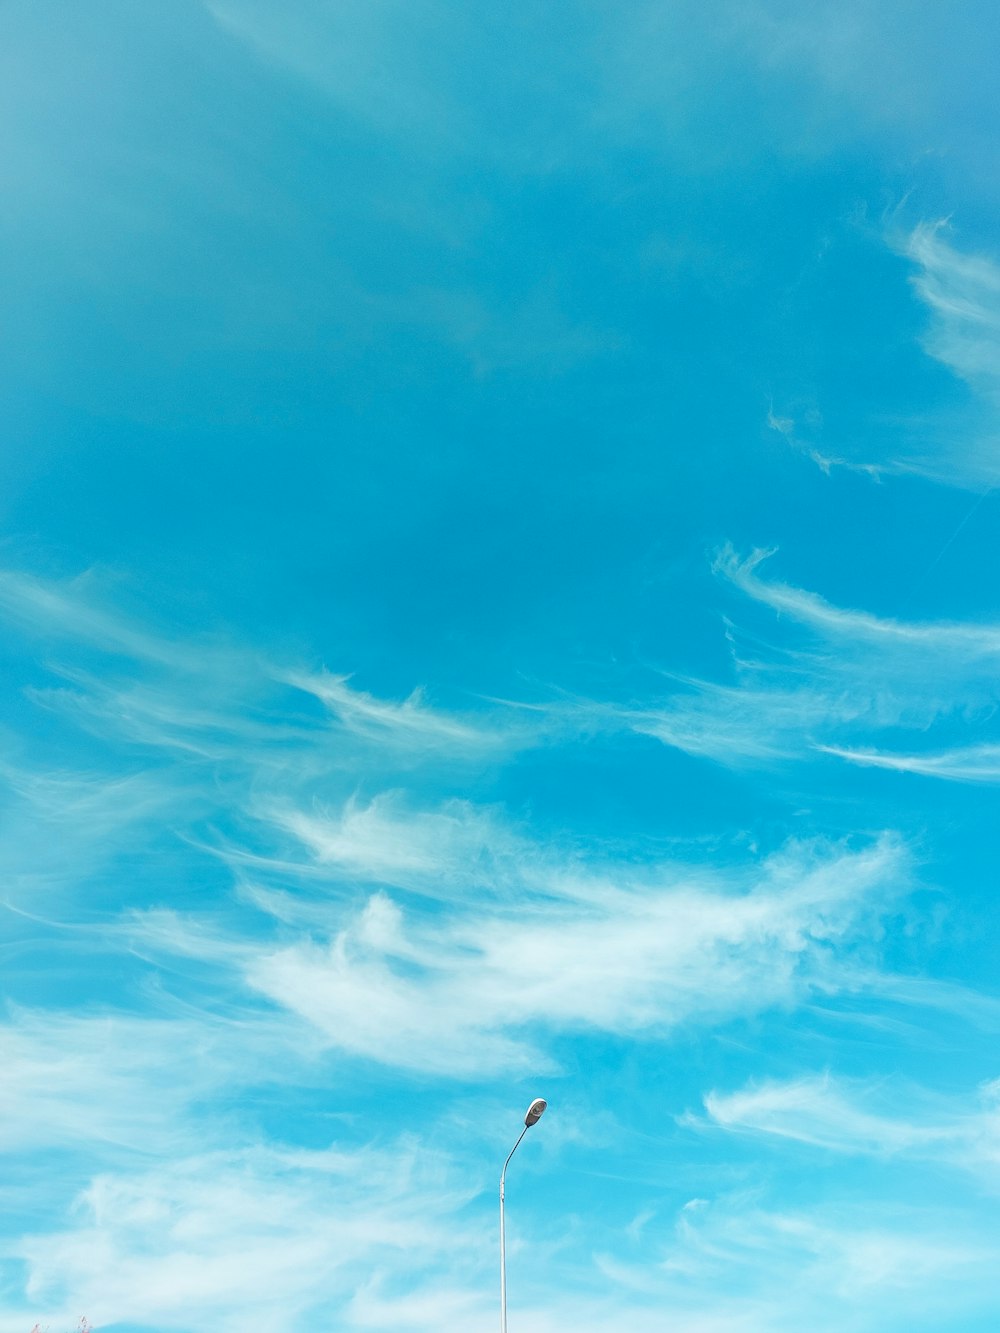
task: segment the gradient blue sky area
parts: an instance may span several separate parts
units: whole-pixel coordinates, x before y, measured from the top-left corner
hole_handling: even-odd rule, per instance
[[[552,1107],[515,1158],[508,1187],[511,1333],[994,1333],[1000,1325],[1000,930],[997,897],[1000,664],[1000,159],[994,3],[757,0],[446,4],[436,0],[7,0],[0,14],[2,401],[0,612],[3,957],[0,1333],[67,1332],[83,1316],[108,1333],[244,1333],[244,1329],[472,1333],[497,1326],[496,1176],[531,1097]]]

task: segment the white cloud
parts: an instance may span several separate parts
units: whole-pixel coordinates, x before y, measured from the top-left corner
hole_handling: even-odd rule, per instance
[[[770,429],[781,435],[789,445],[803,453],[826,474],[830,475],[834,469],[843,469],[867,476],[874,481],[878,481],[893,468],[884,465],[853,461],[846,458],[825,453],[812,444],[801,439],[795,418],[776,415],[772,404],[766,416],[766,423]]]
[[[985,497],[1000,481],[1000,264],[995,256],[961,249],[952,241],[950,224],[946,221],[919,224],[903,235],[891,230],[887,242],[912,264],[911,287],[927,312],[926,326],[921,339],[922,350],[964,383],[968,391],[962,406],[948,405],[911,418],[905,430],[906,439],[894,445],[892,456],[864,462],[827,453],[812,443],[808,427],[802,429],[790,415],[776,413],[773,406],[765,418],[769,427],[813,460],[826,473],[837,467],[868,474],[875,480],[887,475],[915,472],[937,482],[979,490]],[[878,423],[880,435],[885,429],[885,422]],[[867,447],[881,452],[877,444]]]
[[[278,1327],[304,1318],[331,1318],[382,1269],[391,1269],[396,1286],[413,1285],[444,1261],[461,1271],[475,1265],[475,1246],[453,1222],[471,1192],[431,1144],[405,1139],[385,1148],[338,1152],[252,1148],[181,1155],[143,1171],[99,1174],[76,1200],[65,1225],[6,1245],[7,1254],[28,1266],[27,1309],[43,1312],[44,1321],[70,1323],[83,1307],[96,1329],[124,1323],[174,1330],[210,1327],[231,1333],[253,1324]],[[20,1314],[0,1318],[2,1333],[31,1327]],[[421,1297],[428,1328],[435,1309],[427,1289]],[[465,1308],[482,1301],[473,1293],[466,1293]]]
[[[249,1024],[238,1010],[221,1019],[188,1012],[179,1015],[129,1014],[116,1009],[94,1014],[16,1008],[0,1029],[5,1071],[0,1092],[0,1149],[23,1154],[36,1149],[85,1151],[90,1160],[117,1160],[124,1154],[161,1156],[205,1143],[205,1126],[191,1123],[191,1107],[220,1093],[276,1081],[296,1068],[302,1078],[308,1063],[308,1042],[295,1043],[294,1032],[261,1013]],[[223,1116],[217,1131],[224,1139],[226,1130]]]
[[[42,627],[121,659],[102,672],[61,666],[57,689],[32,688],[31,698],[97,735],[128,744],[147,771],[130,779],[145,791],[132,816],[159,806],[209,818],[213,804],[239,810],[247,825],[330,871],[429,890],[435,873],[450,878],[459,862],[488,860],[495,878],[501,861],[524,860],[528,853],[490,815],[456,801],[438,810],[415,811],[385,793],[363,801],[352,797],[358,780],[384,774],[407,779],[420,765],[499,763],[518,750],[622,728],[654,736],[669,745],[727,764],[755,764],[825,753],[862,763],[969,780],[995,780],[994,742],[935,744],[937,725],[987,719],[996,707],[1000,625],[956,622],[909,622],[834,605],[816,594],[760,575],[766,551],[741,559],[728,547],[715,560],[716,573],[749,601],[782,617],[784,632],[804,636],[792,647],[746,661],[734,652],[735,684],[682,679],[668,700],[628,708],[602,703],[517,709],[491,702],[466,715],[434,707],[417,690],[400,703],[353,688],[346,676],[274,666],[232,646],[163,642],[108,611],[80,607],[64,589],[33,580],[4,584],[19,607],[43,607]],[[888,728],[925,732],[929,753],[906,754],[882,742]],[[59,775],[25,772],[17,780],[26,795],[57,783]],[[326,721],[302,710],[302,695],[313,695],[326,709]],[[113,783],[96,772],[78,778],[96,794]],[[260,846],[254,852],[272,856],[276,848]]]
[[[432,707],[419,687],[401,702],[378,698],[349,684],[350,677],[271,662],[252,650],[208,636],[155,633],[105,604],[108,592],[95,572],[67,581],[46,580],[11,571],[0,571],[0,612],[27,637],[97,652],[102,659],[100,674],[56,661],[49,669],[71,688],[33,689],[32,697],[53,708],[63,710],[144,744],[183,749],[213,760],[253,744],[252,759],[260,762],[269,752],[283,758],[283,747],[320,744],[325,732],[297,707],[296,693],[311,695],[324,703],[337,736],[370,741],[379,747],[419,757],[436,754],[455,758],[534,743],[536,732],[504,706],[463,716]]]
[[[757,574],[758,566],[775,552],[763,549],[742,560],[732,547],[726,546],[713,563],[717,572],[750,598],[823,634],[857,644],[863,643],[913,646],[925,651],[941,652],[962,664],[973,664],[980,659],[991,661],[1000,658],[1000,624],[971,624],[960,622],[906,622],[874,615],[867,612],[836,607],[818,595],[780,582],[763,580]]]
[[[734,877],[696,873],[686,883],[672,866],[658,884],[655,869],[636,879],[590,876],[579,899],[524,887],[515,897],[458,900],[431,913],[404,909],[384,892],[370,896],[361,908],[331,904],[325,933],[312,911],[313,933],[274,947],[258,939],[211,941],[190,921],[195,940],[187,950],[184,919],[178,918],[166,938],[155,917],[146,932],[142,914],[129,923],[133,938],[151,950],[212,951],[253,991],[315,1026],[330,1046],[392,1066],[470,1078],[490,1070],[524,1071],[549,1064],[543,1045],[549,1034],[587,1031],[662,1034],[689,1022],[715,1022],[859,984],[854,965],[841,971],[841,955],[866,954],[884,908],[908,889],[906,851],[890,837],[863,849],[795,845]]]
[[[0,1333],[23,1333],[37,1317],[68,1327],[84,1306],[96,1327],[128,1322],[173,1331],[211,1326],[223,1333],[296,1321],[325,1327],[463,1333],[495,1319],[495,1200],[475,1200],[466,1174],[428,1140],[402,1138],[384,1146],[343,1151],[254,1148],[195,1153],[143,1170],[99,1174],[51,1230],[28,1235],[5,1252],[28,1266],[30,1305],[0,1314]],[[584,1333],[613,1333],[625,1326],[649,1333],[662,1329],[665,1309],[681,1333],[720,1333],[735,1326],[751,1333],[797,1333],[804,1327],[835,1333],[847,1327],[865,1333],[932,1320],[935,1328],[991,1308],[998,1252],[988,1214],[954,1207],[924,1209],[902,1202],[769,1206],[749,1192],[700,1199],[647,1225],[642,1259],[636,1257],[635,1238],[598,1225],[598,1249],[565,1250],[565,1239],[536,1235],[531,1249],[515,1250],[520,1283],[518,1323],[531,1333],[554,1333],[568,1324]]]
[[[751,602],[776,614],[770,635],[786,640],[784,648],[758,649],[750,659],[733,650],[734,684],[685,679],[668,699],[645,707],[603,710],[618,722],[687,752],[735,766],[815,757],[817,753],[899,769],[971,780],[994,780],[995,745],[981,738],[999,703],[1000,625],[989,623],[904,621],[837,606],[814,593],[760,576],[759,567],[772,552],[759,551],[742,560],[727,546],[715,560],[716,573]],[[940,737],[960,734],[973,724],[977,733],[976,746],[951,745],[946,752],[895,758],[879,744],[862,745],[861,740],[881,741],[887,732],[916,732],[932,746]],[[729,637],[735,646],[740,634],[731,628]]]
[[[92,1182],[55,1221],[50,1212],[6,1248],[7,1259],[26,1265],[32,1306],[19,1309],[17,1333],[39,1318],[56,1324],[85,1309],[95,1324],[156,1319],[165,1331],[306,1318],[358,1328],[465,1330],[491,1315],[493,1230],[473,1238],[466,1212],[472,1186],[445,1164],[431,1184],[414,1174],[412,1144],[312,1154],[255,1146],[260,1132],[248,1107],[280,1085],[295,1095],[335,1079],[340,1115],[361,1058],[392,1074],[473,1082],[556,1069],[562,1040],[575,1034],[656,1039],[781,1007],[898,995],[901,980],[880,970],[880,924],[911,888],[908,851],[890,835],[861,844],[792,843],[776,856],[714,871],[556,836],[542,842],[502,809],[448,796],[440,772],[470,773],[525,743],[594,732],[594,715],[539,717],[526,732],[503,706],[458,715],[413,696],[401,702],[377,698],[328,673],[278,668],[230,645],[166,646],[108,612],[78,618],[63,594],[50,602],[46,631],[97,665],[61,667],[61,693],[34,697],[86,727],[80,753],[128,754],[136,769],[128,784],[104,788],[97,768],[8,770],[33,829],[60,821],[65,836],[88,826],[119,849],[133,836],[176,822],[181,875],[234,872],[238,897],[193,895],[182,912],[154,905],[171,901],[173,869],[144,862],[139,911],[89,900],[94,951],[142,963],[159,988],[134,996],[116,979],[107,1003],[136,1002],[148,1017],[18,1013],[4,1032],[12,1087],[0,1125],[13,1152],[74,1156],[76,1183],[84,1153]],[[658,1330],[664,1298],[678,1309],[680,1328],[776,1328],[774,1291],[748,1285],[745,1299],[713,1301],[687,1284],[706,1269],[700,1242],[653,1272],[653,1296],[633,1284],[627,1301],[524,1301],[524,1327],[549,1333],[572,1316],[581,1330],[608,1333],[622,1325]],[[866,652],[909,652],[910,637],[765,581],[738,563],[721,571],[748,597],[820,639]],[[981,636],[957,636],[955,654],[992,661]],[[606,708],[598,726],[652,726],[654,715],[626,717]],[[706,738],[723,696],[704,696]],[[950,661],[950,627],[938,627],[940,660]],[[726,704],[735,728],[744,702],[735,688]],[[764,729],[749,727],[745,745],[773,743]],[[442,1199],[428,1225],[422,1210],[428,1191]],[[101,1087],[102,1097],[79,1104],[79,1087]],[[768,681],[761,678],[759,715],[767,722]],[[788,1269],[803,1258],[799,1242],[788,1247]],[[12,1316],[0,1316],[0,1333],[16,1333]]]
[[[689,1022],[715,1022],[845,985],[838,956],[865,947],[886,904],[907,889],[907,860],[902,846],[889,837],[863,848],[790,846],[783,854],[731,874],[691,871],[678,864],[619,864],[601,848],[537,843],[497,810],[454,799],[415,805],[399,790],[363,799],[353,794],[357,772],[373,787],[391,755],[404,755],[403,773],[422,762],[481,760],[505,743],[507,710],[468,720],[427,706],[418,695],[399,703],[377,699],[326,673],[278,671],[228,647],[219,658],[183,647],[144,652],[157,666],[156,680],[80,678],[80,707],[99,733],[128,739],[157,761],[156,778],[177,801],[194,801],[203,826],[216,816],[228,829],[206,843],[237,875],[244,901],[269,915],[234,929],[226,914],[138,912],[106,932],[151,959],[186,958],[242,993],[305,1021],[331,1047],[392,1066],[467,1077],[491,1069],[545,1067],[551,1035],[579,1031],[663,1034]],[[718,756],[781,753],[799,733],[804,706],[822,723],[824,700],[809,692],[758,688],[750,711],[743,691],[704,688],[694,707],[626,714],[607,709],[611,725],[643,730],[687,728],[689,745]],[[804,593],[760,581],[754,560],[743,565],[727,555],[719,568],[748,595],[843,637],[909,642],[906,629],[831,608]],[[147,643],[145,634],[118,629],[115,616],[85,616],[99,641]],[[329,709],[330,723],[296,713],[294,700],[305,689]],[[76,613],[57,597],[54,622],[66,635],[76,632]],[[190,834],[186,854],[198,866],[207,852]],[[234,698],[224,699],[233,658],[239,662]],[[417,895],[404,907],[378,884]],[[872,711],[863,701],[840,713]],[[191,831],[190,808],[178,826]]]
[[[425,703],[422,691],[418,689],[400,703],[376,698],[349,685],[349,678],[324,672],[290,672],[286,678],[290,685],[321,700],[346,731],[384,746],[412,749],[419,754],[449,753],[453,758],[467,752],[471,755],[509,748],[519,740],[523,743],[530,741],[530,732],[520,723],[512,724],[510,714],[488,720],[464,718],[435,709]]]
[[[979,490],[985,497],[1000,481],[1000,264],[994,256],[962,250],[951,241],[949,222],[921,223],[907,233],[889,232],[888,243],[912,264],[912,288],[928,314],[921,344],[923,350],[965,384],[968,390],[963,406],[947,406],[910,419],[905,441],[894,446],[893,457],[864,462],[828,454],[815,446],[791,416],[768,411],[767,425],[828,473],[835,467],[869,474],[874,480],[886,475],[915,472],[937,482]]]
[[[731,1316],[745,1310],[749,1319],[733,1318],[735,1326],[775,1330],[810,1328],[876,1330],[892,1324],[905,1311],[914,1323],[933,1311],[946,1317],[990,1298],[990,1266],[996,1262],[997,1248],[963,1217],[963,1225],[949,1227],[940,1216],[904,1205],[814,1209],[767,1209],[735,1197],[683,1213],[675,1242],[665,1257],[666,1271],[676,1273],[679,1285],[703,1290],[711,1281],[725,1282]]]
[[[920,754],[904,754],[866,749],[852,749],[829,746],[822,746],[818,748],[863,767],[873,767],[957,781],[994,783],[1000,780],[1000,745],[977,745],[939,752]]]
[[[991,396],[1000,394],[1000,267],[989,257],[961,253],[945,240],[946,223],[918,225],[908,239],[907,254],[919,267],[913,281],[917,292],[933,313],[934,321],[925,339],[928,351],[979,391]]]
[[[990,1231],[991,1214],[915,1207],[904,1201],[812,1205],[765,1204],[756,1190],[692,1200],[678,1212],[672,1231],[660,1234],[654,1259],[601,1252],[595,1257],[600,1276],[628,1312],[628,1327],[662,1328],[663,1310],[670,1311],[670,1327],[689,1333],[721,1333],[736,1328],[752,1333],[799,1333],[804,1327],[826,1333],[879,1333],[886,1328],[959,1327],[963,1319],[990,1311],[995,1300],[995,1265],[1000,1254]],[[589,1316],[581,1310],[582,1325],[569,1318],[574,1327],[612,1330],[614,1319]]]
[[[897,1081],[870,1083],[837,1079],[828,1074],[785,1081],[764,1081],[730,1094],[709,1093],[704,1102],[709,1123],[727,1131],[771,1135],[834,1151],[879,1156],[901,1155],[947,1162],[978,1173],[1000,1166],[1000,1100],[997,1082],[983,1086],[977,1099],[958,1102]],[[697,1119],[688,1116],[685,1123],[698,1124]]]
[[[195,843],[230,861],[242,880],[250,863],[301,878],[318,870],[328,879],[353,875],[378,883],[385,875],[427,892],[436,874],[453,880],[462,857],[510,858],[504,833],[492,815],[456,801],[434,811],[415,811],[386,793],[366,801],[353,797],[362,782],[370,789],[410,782],[421,768],[471,765],[474,772],[544,740],[548,721],[542,713],[527,714],[493,702],[462,715],[431,705],[417,689],[400,703],[354,688],[345,677],[269,661],[249,648],[206,637],[153,632],[104,604],[96,575],[62,583],[0,573],[0,610],[30,641],[59,645],[59,658],[48,666],[48,684],[35,678],[25,692],[30,705],[65,723],[59,746],[47,754],[44,740],[4,736],[8,755],[0,770],[12,799],[12,818],[3,853],[8,896],[23,909],[35,890],[57,896],[154,836],[195,851]]]
[[[197,668],[201,659],[196,649],[186,650],[184,646],[156,636],[102,607],[100,596],[96,597],[93,574],[85,574],[71,580],[44,580],[11,569],[0,572],[0,608],[7,619],[37,637],[79,641],[96,647],[109,654],[120,654],[135,660],[183,669]]]
[[[992,257],[961,252],[945,239],[946,223],[920,224],[900,245],[917,268],[913,280],[915,290],[930,312],[930,323],[923,342],[927,352],[968,384],[972,394],[971,413],[939,429],[941,437],[934,449],[924,452],[915,462],[920,469],[941,480],[977,487],[994,487],[1000,479],[1000,266]]]
[[[291,804],[259,811],[262,816],[293,835],[326,872],[413,889],[432,897],[445,897],[476,884],[493,889],[531,872],[529,862],[534,850],[506,824],[500,814],[477,807],[468,801],[450,800],[433,810],[412,810],[401,792],[385,792],[365,803],[351,797],[340,808],[312,808],[305,811]]]

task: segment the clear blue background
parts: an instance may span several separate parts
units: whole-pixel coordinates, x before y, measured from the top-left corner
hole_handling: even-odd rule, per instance
[[[994,1330],[1000,1317],[997,847],[1000,443],[1000,254],[994,8],[981,3],[811,6],[775,0],[569,5],[229,0],[7,0],[0,46],[2,393],[0,637],[4,971],[0,1333],[92,1325],[121,1333],[219,1328],[482,1330],[496,1325],[496,1175],[533,1095],[552,1105],[510,1168],[510,1324],[519,1331]]]

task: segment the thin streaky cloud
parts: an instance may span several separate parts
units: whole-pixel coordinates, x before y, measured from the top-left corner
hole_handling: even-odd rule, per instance
[[[593,704],[589,712],[607,727],[618,725],[653,737],[686,753],[737,768],[769,767],[788,760],[808,761],[820,756],[962,780],[992,781],[995,764],[994,743],[981,735],[991,725],[1000,697],[997,685],[1000,626],[992,623],[904,621],[836,605],[805,589],[761,577],[760,567],[775,552],[760,550],[743,559],[728,545],[714,559],[713,570],[749,603],[774,613],[770,645],[758,629],[753,656],[739,652],[740,631],[732,620],[726,628],[735,682],[677,678],[674,692],[658,701],[626,707]],[[976,744],[928,750],[928,756],[895,756],[882,742],[887,732],[918,732],[930,743],[974,727],[979,735]]]
[[[834,1077],[828,1073],[785,1081],[761,1081],[729,1094],[712,1091],[704,1099],[705,1119],[688,1115],[683,1122],[694,1127],[709,1124],[722,1130],[791,1139],[813,1147],[840,1153],[880,1156],[902,1155],[945,1163],[978,1173],[1000,1167],[1000,1099],[996,1080],[963,1100],[948,1099],[902,1081],[863,1082]]]
[[[672,1326],[695,1333],[722,1333],[735,1327],[758,1333],[792,1333],[806,1327],[832,1333],[845,1328],[877,1333],[905,1311],[906,1327],[917,1327],[929,1317],[936,1328],[991,1308],[990,1268],[999,1253],[991,1237],[947,1209],[921,1208],[904,1199],[863,1209],[854,1204],[834,1201],[807,1209],[749,1191],[694,1196],[674,1214],[669,1232],[660,1225],[650,1228],[658,1243],[659,1262],[649,1265],[623,1249],[617,1253],[602,1250],[595,1257],[599,1270],[623,1300],[649,1319],[655,1311],[662,1328],[663,1308],[669,1308]]]
[[[364,803],[352,795],[341,807],[301,809],[293,805],[260,810],[261,816],[293,836],[321,868],[340,874],[417,889],[439,896],[453,892],[456,882],[478,881],[493,887],[510,880],[519,866],[526,868],[531,846],[506,824],[498,812],[481,809],[466,801],[452,800],[433,810],[409,809],[403,792],[384,792]]]
[[[205,1144],[205,1129],[192,1114],[195,1106],[224,1091],[279,1079],[278,1060],[283,1057],[288,1068],[307,1051],[297,1052],[289,1033],[264,1017],[250,1029],[229,1017],[215,1020],[208,1014],[171,1017],[112,1009],[90,1014],[15,1008],[0,1029],[5,1055],[5,1075],[0,1102],[0,1140],[5,1151],[88,1152],[92,1167],[127,1157],[158,1158]],[[220,1142],[225,1142],[225,1128],[219,1125]]]
[[[907,236],[892,239],[894,245],[915,267],[911,285],[930,315],[923,339],[924,350],[969,386],[969,401],[964,414],[927,424],[928,444],[910,460],[910,465],[933,479],[968,487],[994,487],[1000,480],[1000,265],[994,256],[963,251],[948,240],[948,221],[918,224]]]
[[[912,282],[922,300],[929,306],[936,319],[925,340],[928,350],[973,385],[995,391],[1000,387],[997,353],[1000,349],[1000,266],[988,256],[961,253],[944,238],[949,226],[945,221],[916,226],[906,242],[906,252],[919,268]]]
[[[487,1321],[493,1306],[483,1293],[495,1261],[455,1162],[413,1136],[382,1147],[334,1154],[254,1148],[187,1154],[164,1166],[136,1173],[104,1172],[76,1199],[71,1217],[47,1236],[27,1236],[11,1253],[31,1274],[31,1294],[67,1320],[72,1306],[61,1293],[67,1287],[92,1310],[95,1325],[147,1321],[152,1306],[160,1328],[186,1331],[202,1319],[235,1333],[251,1318],[340,1319],[360,1328],[459,1332]],[[662,1327],[664,1307],[683,1333],[719,1333],[735,1324],[754,1333],[809,1327],[832,1333],[846,1325],[873,1333],[890,1317],[973,1310],[988,1301],[997,1248],[973,1220],[908,1205],[781,1207],[742,1194],[699,1197],[648,1227],[655,1262],[636,1258],[633,1240],[606,1233],[604,1249],[574,1259],[570,1292],[520,1291],[521,1321],[535,1333],[556,1333],[568,1316],[584,1333],[612,1333],[623,1324],[651,1333]],[[10,1313],[0,1317],[2,1333],[19,1333]],[[550,1251],[552,1238],[541,1235],[534,1245]],[[590,1292],[596,1267],[601,1288]]]
[[[42,1236],[27,1236],[7,1254],[27,1266],[30,1294],[64,1320],[84,1305],[95,1327],[147,1323],[152,1314],[159,1329],[186,1330],[203,1321],[229,1333],[246,1327],[247,1318],[283,1321],[327,1314],[360,1286],[360,1274],[390,1264],[398,1281],[408,1274],[412,1283],[439,1254],[449,1254],[460,1268],[470,1246],[452,1226],[470,1192],[447,1161],[429,1145],[407,1137],[390,1146],[334,1154],[251,1147],[175,1154],[171,1160],[137,1172],[108,1171],[97,1175],[74,1204],[75,1219]]]
[[[272,749],[281,743],[315,739],[318,729],[307,730],[293,706],[296,692],[313,696],[324,704],[330,717],[348,735],[415,753],[480,754],[536,743],[537,728],[517,719],[510,708],[494,708],[489,715],[462,716],[428,705],[419,686],[402,702],[382,699],[351,686],[349,676],[287,667],[243,646],[214,639],[159,635],[107,604],[106,590],[95,573],[63,582],[7,571],[0,572],[0,610],[29,638],[53,636],[135,664],[130,675],[118,664],[102,675],[56,662],[52,669],[71,689],[34,687],[33,697],[45,706],[101,715],[142,742],[167,744],[218,758],[227,740],[242,745],[255,741]],[[151,670],[149,679],[135,679],[135,669]]]
[[[920,754],[903,754],[865,749],[851,749],[826,745],[817,749],[861,766],[960,782],[981,783],[1000,783],[1000,745],[981,745],[964,747],[946,751]]]
[[[99,579],[93,570],[70,580],[45,579],[9,569],[0,571],[0,611],[28,635],[45,638],[49,636],[82,642],[111,655],[120,655],[149,664],[203,675],[205,659],[198,647],[152,633],[102,605],[103,591],[98,590]],[[221,649],[216,644],[213,652],[217,657]],[[233,665],[227,656],[226,669]]]
[[[888,837],[862,850],[790,846],[735,882],[697,877],[694,887],[675,882],[657,891],[649,881],[632,890],[609,882],[603,903],[594,896],[577,903],[522,895],[505,902],[468,900],[432,914],[406,909],[385,891],[332,909],[325,940],[318,932],[274,944],[260,938],[235,939],[204,930],[195,919],[132,916],[128,927],[139,948],[204,957],[216,952],[215,965],[230,970],[234,984],[306,1022],[329,1046],[391,1067],[434,1070],[439,1076],[474,1078],[493,1066],[515,1071],[552,1065],[540,1044],[547,1033],[599,1032],[664,1034],[682,1025],[724,1022],[751,1007],[755,1012],[856,986],[854,962],[840,979],[837,954],[871,947],[880,915],[907,890],[909,871],[906,849]]]
[[[530,739],[531,731],[521,723],[500,727],[495,721],[464,718],[435,709],[427,704],[419,688],[401,703],[380,699],[349,686],[350,677],[323,673],[291,672],[284,677],[290,685],[319,699],[336,719],[351,733],[386,744],[443,749],[458,753],[464,750],[476,752],[507,748],[512,744]]]
[[[818,595],[790,585],[758,578],[757,571],[764,561],[775,554],[774,550],[758,550],[742,560],[731,546],[727,546],[716,556],[714,570],[751,599],[830,635],[860,644],[896,643],[934,649],[970,659],[1000,655],[1000,624],[932,623],[907,622],[874,615],[867,612],[837,607]]]
[[[794,418],[776,414],[772,403],[765,418],[768,428],[781,436],[789,446],[808,457],[827,477],[836,469],[842,469],[867,476],[874,482],[880,482],[882,478],[901,469],[896,465],[853,461],[844,457],[832,455],[801,439]]]

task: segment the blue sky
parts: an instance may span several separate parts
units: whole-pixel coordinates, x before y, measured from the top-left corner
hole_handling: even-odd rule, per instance
[[[0,616],[4,1073],[0,1333],[91,1324],[118,1333],[234,1333],[250,1328],[468,1333],[497,1324],[496,1176],[532,1096],[552,1107],[518,1152],[508,1183],[510,1328],[519,1332],[985,1332],[1000,1320],[1000,1095],[997,876],[1000,438],[1000,249],[993,7],[981,2],[815,6],[778,0],[570,5],[239,0],[8,0],[0,46],[2,393]]]

